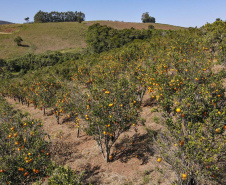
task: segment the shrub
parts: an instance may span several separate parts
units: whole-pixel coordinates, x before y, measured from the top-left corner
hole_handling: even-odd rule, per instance
[[[79,175],[75,173],[72,169],[67,166],[68,167],[59,166],[53,170],[52,174],[48,179],[48,184],[51,185],[59,184],[64,185],[69,185],[67,184],[74,185],[80,185],[82,184],[82,180],[84,172],[83,172]]]
[[[14,40],[15,43],[16,41],[17,46],[21,46],[21,42],[24,40],[19,36],[17,36]]]
[[[154,29],[156,28],[152,25],[150,25],[149,24],[148,29]]]

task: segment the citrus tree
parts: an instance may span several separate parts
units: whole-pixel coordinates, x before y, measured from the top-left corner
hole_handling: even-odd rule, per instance
[[[40,178],[45,177],[47,173],[46,169],[51,162],[50,159],[50,154],[48,150],[48,142],[44,139],[48,137],[42,131],[40,122],[35,120],[27,119],[23,114],[13,111],[11,107],[6,103],[4,99],[0,96],[0,182],[5,184],[16,184],[27,183],[35,181]]]
[[[209,182],[218,183],[225,183],[224,175],[225,167],[225,113],[225,89],[222,84],[226,74],[224,70],[217,73],[213,73],[214,60],[220,55],[222,51],[219,47],[218,53],[213,55],[209,48],[215,48],[214,44],[206,40],[206,36],[200,37],[201,32],[194,30],[189,32],[190,35],[186,35],[185,32],[177,33],[181,36],[176,40],[168,41],[162,41],[163,46],[162,49],[168,52],[159,52],[158,56],[154,55],[155,66],[150,68],[149,90],[157,96],[151,96],[157,99],[165,113],[164,115],[166,120],[163,124],[168,128],[168,132],[164,134],[159,134],[156,145],[156,148],[167,162],[172,165],[173,170],[178,174],[177,183],[181,184],[194,183],[205,183]],[[211,35],[211,39],[216,39],[216,42],[222,34],[220,31],[217,36],[208,32],[207,37]],[[212,27],[214,34],[216,30]]]
[[[122,133],[128,130],[132,126],[136,127],[138,115],[139,117],[138,109],[140,106],[140,102],[137,101],[136,91],[136,87],[131,84],[127,78],[123,77],[116,82],[111,82],[99,85],[93,85],[90,90],[90,92],[87,92],[86,101],[86,106],[84,112],[85,113],[84,118],[88,123],[86,130],[88,134],[93,136],[97,143],[100,148],[104,158],[108,162],[113,159],[110,154],[110,150],[113,145],[117,140]]]

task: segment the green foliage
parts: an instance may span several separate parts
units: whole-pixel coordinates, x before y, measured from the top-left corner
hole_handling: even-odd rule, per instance
[[[143,184],[148,184],[150,181],[150,177],[149,172],[145,170],[143,177]]]
[[[206,184],[225,184],[225,139],[225,114],[225,89],[222,84],[226,76],[225,71],[214,72],[215,62],[222,67],[225,61],[225,22],[217,21],[212,24],[207,24],[199,29],[195,28],[182,31],[163,31],[151,30],[152,36],[144,41],[140,40],[109,51],[93,55],[89,55],[74,61],[69,61],[49,67],[45,67],[27,74],[22,77],[1,82],[0,91],[3,95],[12,97],[26,103],[30,102],[39,107],[44,105],[53,108],[57,116],[72,115],[78,128],[82,128],[96,140],[108,162],[110,150],[120,134],[132,127],[136,128],[140,107],[144,93],[148,90],[150,94],[150,105],[160,104],[164,119],[155,119],[159,124],[163,120],[164,132],[159,134],[155,132],[148,131],[160,156],[170,165],[176,174],[175,184],[201,183]],[[125,33],[123,43],[127,43],[127,29],[120,32],[105,26],[95,25],[90,30],[88,39],[92,44],[93,50],[99,52],[110,43],[110,35]],[[99,41],[95,37],[99,38],[103,44],[98,45]],[[132,28],[128,33],[135,33]],[[52,94],[56,95],[51,99]]]
[[[223,21],[219,18],[216,18],[216,21]]]
[[[146,12],[142,14],[142,18],[141,19],[143,23],[155,23],[155,18],[150,16],[149,17],[149,12]]]
[[[45,135],[41,129],[41,123],[35,120],[26,119],[25,115],[15,111],[6,103],[2,96],[0,96],[0,183],[15,184],[27,183],[32,182],[47,175],[46,169],[51,162],[49,157],[48,148],[48,143],[43,139],[48,136]]]
[[[105,25],[103,25],[103,26],[98,23],[89,27],[88,31],[86,35],[86,41],[89,45],[91,52],[100,53],[104,51],[108,51],[108,50],[121,47],[126,44],[133,41],[133,40],[140,39],[142,40],[147,39],[151,37],[152,33],[150,30],[137,30],[133,28],[120,30],[114,29]]]
[[[49,53],[36,55],[32,54],[28,54],[21,57],[10,59],[5,60],[1,60],[1,63],[3,63],[0,68],[1,69],[3,70],[3,68],[8,71],[13,72],[19,72],[21,69],[25,73],[30,70],[35,70],[45,66],[53,66],[58,63],[61,63],[68,60],[73,60],[77,59],[81,56],[79,53],[71,54],[73,53],[68,53],[52,52],[54,53]]]
[[[1,65],[0,70],[0,74],[3,74],[6,69],[5,70],[6,66],[6,62],[2,59],[0,59],[0,67]],[[1,75],[0,77],[1,79]]]
[[[205,36],[207,40],[207,42],[216,43],[222,43],[222,42],[225,38],[226,35],[225,30],[225,26],[226,22],[225,21],[217,20],[212,24],[208,23],[200,28],[202,30],[203,34],[207,35]]]
[[[53,170],[52,174],[48,179],[48,184],[51,185],[59,184],[64,185],[80,185],[82,184],[82,180],[84,172],[79,175],[76,174],[71,168],[67,167],[59,166]]]
[[[225,70],[213,75],[212,69],[213,65],[213,56],[208,47],[218,51],[220,57],[222,52],[221,48],[215,48],[214,43],[221,42],[224,37],[225,31],[225,24],[223,21],[205,25],[201,29],[205,34],[195,29],[188,32],[194,36],[192,40],[186,32],[181,34],[180,39],[172,40],[172,44],[168,41],[168,46],[174,45],[172,49],[166,49],[169,54],[161,53],[153,68],[149,72],[152,79],[156,79],[154,85],[151,79],[152,85],[148,85],[151,92],[156,92],[156,98],[165,111],[166,125],[169,131],[164,135],[159,135],[156,145],[157,150],[172,167],[178,175],[177,183],[182,184],[201,181],[203,183],[210,182],[224,184],[225,179],[223,174],[225,170],[225,118],[226,110],[224,105],[225,99],[225,89],[220,82],[226,75]],[[187,174],[187,178],[182,179],[182,173]],[[190,42],[196,38],[196,44]],[[158,91],[154,90],[158,83]]]
[[[97,142],[100,147],[105,158],[108,163],[109,159],[110,150],[113,145],[117,140],[122,133],[128,130],[132,125],[136,126],[138,116],[139,116],[137,109],[140,105],[140,102],[137,101],[136,92],[137,89],[124,77],[115,81],[108,79],[108,83],[100,84],[96,85],[92,85],[90,89],[90,94],[87,94],[87,101],[85,100],[82,102],[87,102],[85,108],[87,110],[83,110],[84,118],[88,121],[89,125],[86,130],[88,134],[94,136],[94,138]]]
[[[154,108],[156,107],[150,109],[152,110],[149,111],[154,112],[159,112],[158,109],[159,108]]]
[[[24,20],[28,22],[29,22],[29,17],[26,17]]]
[[[12,107],[8,105],[2,96],[0,96],[0,182],[4,184],[15,184],[30,183],[36,181],[38,181],[34,184],[39,184],[48,177],[48,184],[69,184],[78,185],[82,184],[82,180],[84,172],[80,174],[73,172],[69,167],[65,168],[57,165],[51,162],[50,157],[50,153],[48,150],[49,142],[46,141],[49,135],[44,134],[41,128],[41,123],[35,120],[26,119],[26,116],[16,111],[13,111]]]
[[[70,11],[66,12],[59,12],[53,11],[49,13],[48,12],[44,12],[40,10],[40,11],[35,14],[34,18],[34,22],[37,23],[55,22],[78,22],[80,23],[85,20],[85,14],[80,11],[80,12],[75,11],[75,12]]]
[[[156,116],[155,115],[153,119],[155,123],[159,123],[159,118]]]
[[[14,43],[15,41],[17,45],[20,46],[21,46],[21,42],[24,40],[19,36],[18,36],[14,39]]]
[[[155,29],[154,25],[150,25],[149,24],[148,29]]]

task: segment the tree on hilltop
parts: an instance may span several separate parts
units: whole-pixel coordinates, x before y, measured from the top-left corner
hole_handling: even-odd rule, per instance
[[[150,16],[149,17],[149,12],[146,12],[142,14],[142,18],[141,19],[143,23],[155,23],[155,18]]]
[[[81,12],[75,12],[77,16],[77,22],[81,23],[81,22],[85,20],[85,14],[80,11]]]
[[[54,22],[78,22],[80,23],[85,20],[85,14],[80,11],[80,12],[75,11],[75,12],[70,11],[66,12],[61,12],[53,11],[49,13],[48,12],[44,12],[40,10],[40,11],[35,14],[34,18],[34,22],[37,23]]]
[[[29,17],[27,17],[24,19],[28,24],[29,20]]]
[[[219,18],[216,18],[216,21],[223,21]]]
[[[35,23],[39,23],[46,22],[45,16],[45,12],[44,12],[40,10],[40,11],[36,13],[34,17],[34,21]]]

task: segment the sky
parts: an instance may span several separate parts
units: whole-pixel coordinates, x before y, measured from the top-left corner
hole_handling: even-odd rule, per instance
[[[141,22],[141,17],[143,13],[148,12],[150,16],[155,17],[157,23],[169,24],[172,25],[186,27],[200,27],[208,23],[214,22],[217,18],[221,18],[222,20],[226,20],[226,0],[0,0],[0,20],[16,23],[23,23],[25,22],[24,18],[29,17],[32,22],[35,14],[40,10],[46,12],[56,11],[60,12],[75,11],[80,11],[84,13],[86,21],[97,20],[109,20],[113,21],[136,22]]]

